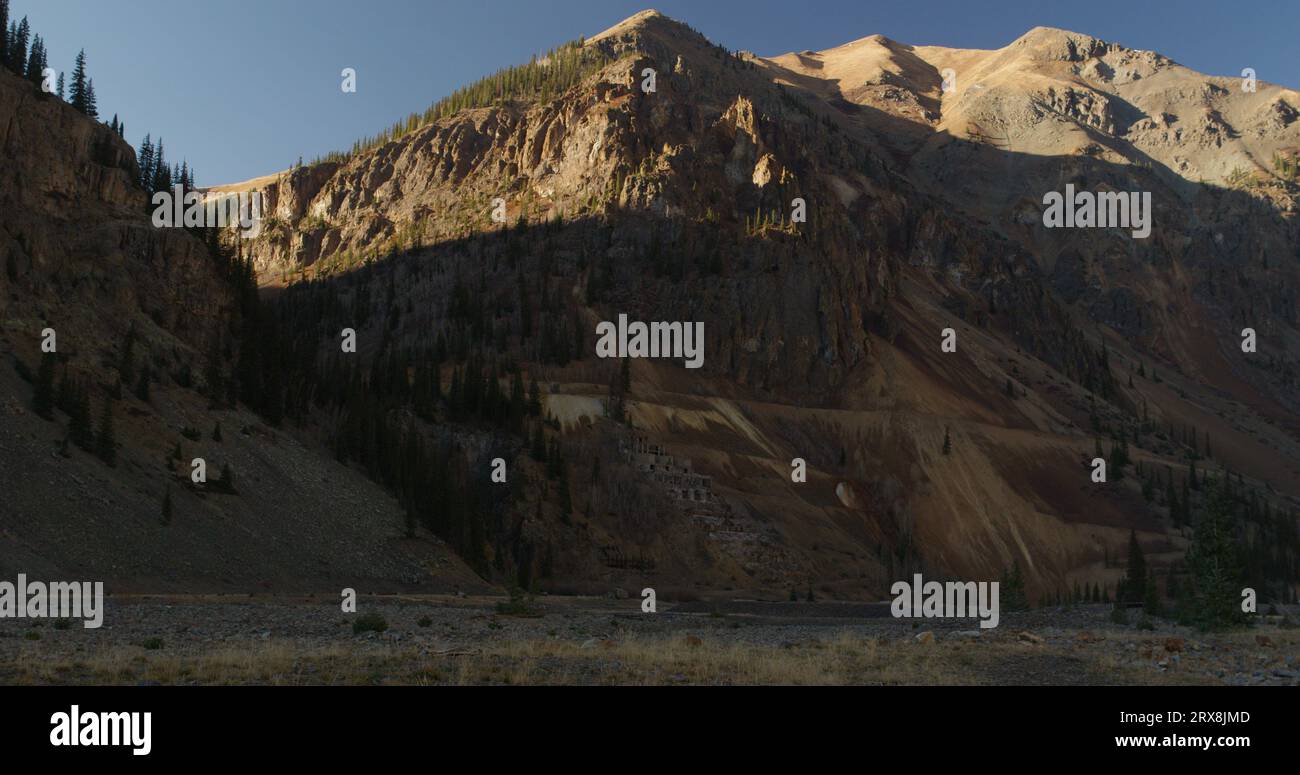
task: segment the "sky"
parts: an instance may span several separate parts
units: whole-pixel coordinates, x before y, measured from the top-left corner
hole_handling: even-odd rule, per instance
[[[908,44],[990,49],[1004,46],[1034,26],[1057,26],[1136,48],[1154,50],[1202,73],[1237,77],[1248,66],[1264,81],[1300,88],[1300,59],[1295,52],[1300,23],[1300,0],[1277,0],[1225,3],[1220,0],[1069,0],[909,0],[891,3],[866,0],[654,0],[424,0],[54,0],[11,0],[10,18],[26,17],[46,42],[51,67],[69,72],[78,49],[84,48],[102,119],[117,115],[125,122],[127,138],[137,148],[145,133],[164,138],[168,160],[192,163],[200,186],[234,182],[273,173],[332,150],[342,150],[482,76],[580,36],[589,37],[649,6],[687,23],[720,45],[764,55],[829,48],[876,33]],[[356,69],[356,93],[341,91],[342,69]]]

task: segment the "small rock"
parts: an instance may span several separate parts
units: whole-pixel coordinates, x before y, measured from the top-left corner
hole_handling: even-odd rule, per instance
[[[951,637],[957,639],[969,640],[981,638],[981,632],[978,630],[963,630],[953,632]]]
[[[1164,642],[1164,650],[1169,653],[1182,652],[1184,649],[1185,643],[1183,639],[1177,638],[1167,638]]]
[[[1037,645],[1041,645],[1045,642],[1043,638],[1033,633],[1025,631],[1017,633],[1017,637],[1020,641]]]
[[[916,642],[923,644],[933,644],[935,641],[935,637],[933,631],[924,631],[915,636]]]
[[[1274,648],[1274,643],[1267,635],[1257,634],[1256,637],[1256,642],[1260,647],[1267,648]]]

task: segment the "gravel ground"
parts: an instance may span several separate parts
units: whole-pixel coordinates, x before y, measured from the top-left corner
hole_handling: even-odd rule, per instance
[[[1084,684],[1153,683],[1300,685],[1300,633],[1281,617],[1263,618],[1249,631],[1207,634],[1161,622],[1150,629],[1112,624],[1107,605],[1004,614],[997,629],[979,630],[975,621],[894,620],[884,604],[716,602],[661,604],[659,613],[641,613],[639,600],[542,597],[516,610],[498,598],[424,597],[360,598],[357,614],[345,614],[332,598],[210,597],[196,598],[129,598],[107,600],[103,627],[96,630],[44,620],[0,620],[0,683],[869,683]],[[353,632],[361,615],[381,614],[386,630]]]

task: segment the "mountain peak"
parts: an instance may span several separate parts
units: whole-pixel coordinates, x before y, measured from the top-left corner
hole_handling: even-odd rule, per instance
[[[654,9],[646,9],[630,16],[593,37],[592,41],[644,28],[664,22],[669,22],[675,24],[681,24]]]
[[[1080,61],[1105,54],[1108,50],[1119,47],[1089,35],[1059,28],[1044,26],[1036,26],[1026,32],[1009,45],[1008,49],[1023,48],[1029,51],[1033,59],[1045,60]]]

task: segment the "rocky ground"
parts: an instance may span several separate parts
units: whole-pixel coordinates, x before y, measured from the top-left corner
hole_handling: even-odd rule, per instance
[[[1110,621],[1110,606],[1099,605],[1004,614],[997,629],[979,631],[972,620],[939,624],[894,620],[884,605],[839,603],[661,602],[658,614],[641,613],[639,599],[544,597],[524,603],[485,597],[362,597],[356,614],[344,614],[332,597],[248,597],[136,597],[108,600],[103,628],[93,630],[48,620],[0,620],[0,684],[849,684],[882,685],[947,684],[998,685],[1175,684],[1300,685],[1300,631],[1291,624],[1297,615],[1261,617],[1253,628],[1229,633],[1202,633],[1161,621],[1123,626]],[[357,624],[378,613],[387,629],[363,630]]]

